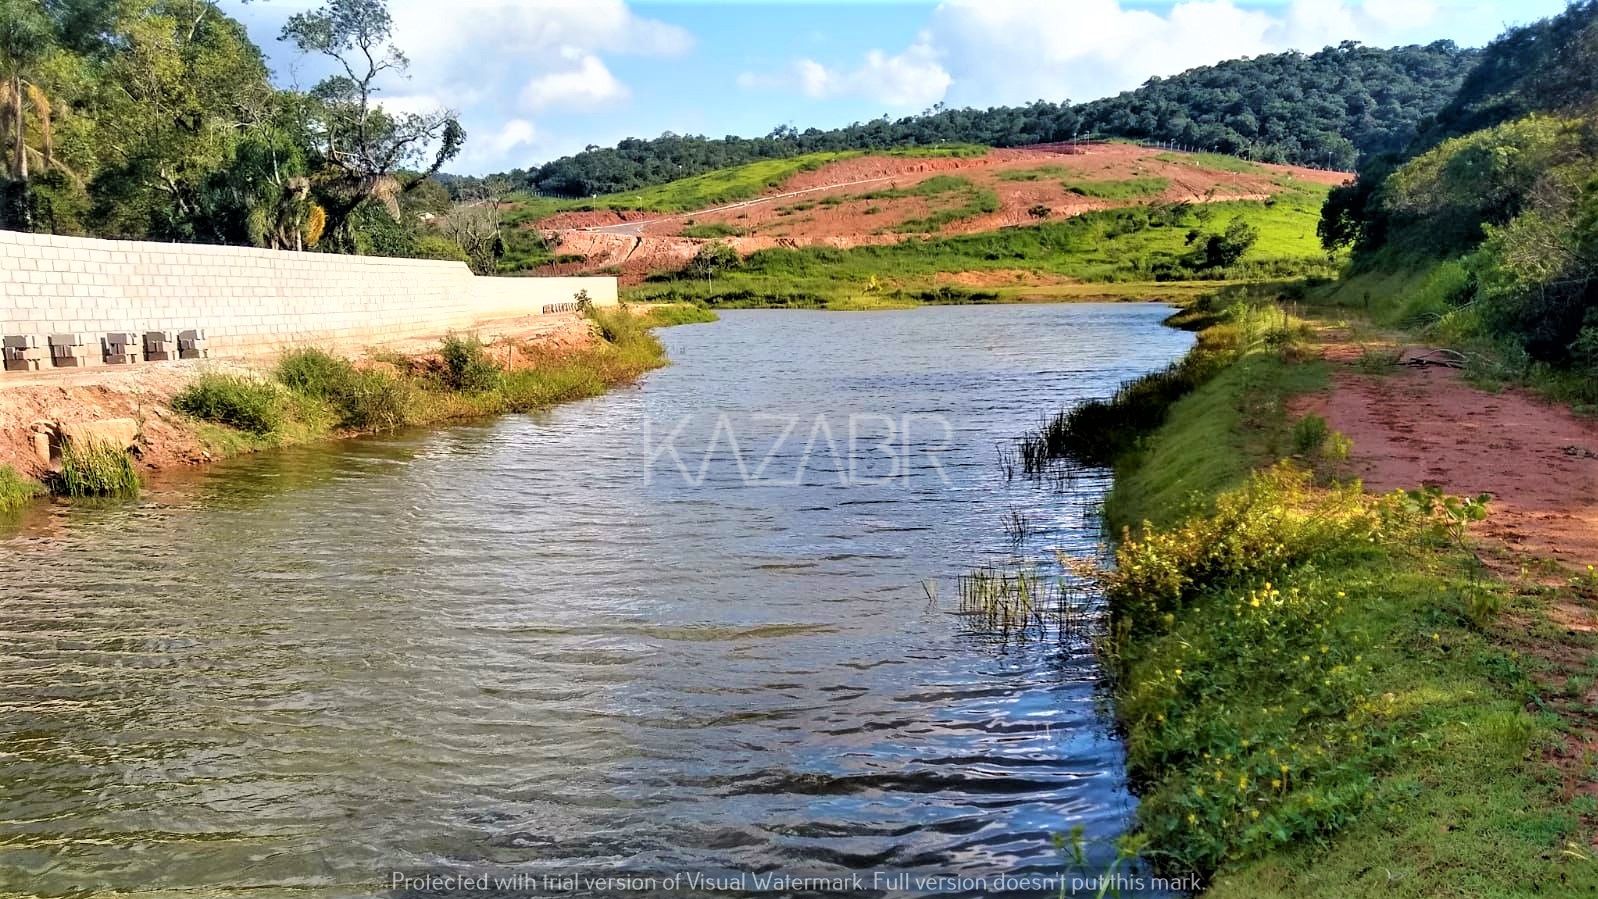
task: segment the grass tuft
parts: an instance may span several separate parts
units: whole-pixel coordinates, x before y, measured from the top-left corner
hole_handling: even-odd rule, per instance
[[[0,513],[10,512],[23,507],[46,493],[44,486],[35,481],[20,474],[9,465],[0,465]]]
[[[62,449],[62,468],[52,487],[57,494],[70,497],[137,497],[141,487],[140,479],[127,452],[119,448],[99,443],[79,444],[69,441]]]
[[[283,397],[273,384],[238,376],[206,372],[174,398],[173,407],[177,410],[203,420],[225,425],[260,436],[268,435],[278,430],[285,421]]]

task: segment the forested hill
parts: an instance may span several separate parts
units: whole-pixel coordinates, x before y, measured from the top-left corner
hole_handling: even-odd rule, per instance
[[[1327,248],[1353,244],[1356,272],[1401,273],[1425,282],[1387,297],[1390,319],[1423,326],[1431,338],[1466,346],[1483,343],[1501,347],[1506,369],[1541,375],[1537,366],[1548,366],[1566,385],[1557,389],[1590,406],[1598,406],[1598,114],[1598,0],[1583,0],[1550,19],[1509,30],[1483,51],[1480,63],[1456,96],[1404,153],[1370,160],[1355,183],[1330,192],[1318,230]]]
[[[896,120],[880,119],[833,130],[780,128],[763,138],[677,136],[625,140],[613,148],[592,148],[536,168],[508,173],[512,181],[553,196],[580,197],[634,189],[743,163],[823,150],[871,149],[951,141],[1010,146],[1065,140],[1082,133],[1179,142],[1263,160],[1352,168],[1359,157],[1396,151],[1413,141],[1420,123],[1438,112],[1455,94],[1480,53],[1445,42],[1380,50],[1347,43],[1309,55],[1293,52],[1230,61],[1151,81],[1134,91],[1084,104],[1037,102],[1029,106],[938,110]]]

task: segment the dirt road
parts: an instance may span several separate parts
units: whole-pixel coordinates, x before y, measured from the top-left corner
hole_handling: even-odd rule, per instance
[[[1457,495],[1491,494],[1488,520],[1480,527],[1480,535],[1498,546],[1513,566],[1534,560],[1553,560],[1574,573],[1598,562],[1598,423],[1518,389],[1492,393],[1468,385],[1457,370],[1434,367],[1420,369],[1398,368],[1386,375],[1359,374],[1350,366],[1337,366],[1330,391],[1311,397],[1298,411],[1316,411],[1353,442],[1351,464],[1373,492],[1433,485]]]

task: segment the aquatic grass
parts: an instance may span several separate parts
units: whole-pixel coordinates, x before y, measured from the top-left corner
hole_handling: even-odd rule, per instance
[[[206,372],[173,398],[173,409],[203,420],[226,425],[258,435],[267,435],[279,429],[285,421],[283,397],[273,384],[240,376]]]
[[[0,464],[0,513],[7,513],[21,508],[47,493],[46,489],[42,484],[20,474],[12,466]]]
[[[975,568],[957,578],[958,603],[956,611],[973,631],[996,637],[1003,641],[1026,642],[1051,638],[1062,640],[1084,635],[1092,613],[1087,592],[1079,588],[1075,580],[1067,577],[1046,578],[1031,568],[1008,570],[992,565]]]
[[[61,470],[53,480],[52,491],[59,495],[76,498],[99,497],[137,497],[141,488],[141,481],[126,450],[105,443],[69,441],[62,448]]]
[[[646,328],[655,328],[716,322],[718,318],[715,312],[702,304],[682,303],[669,303],[665,304],[654,304],[634,308],[633,312],[642,318]]]

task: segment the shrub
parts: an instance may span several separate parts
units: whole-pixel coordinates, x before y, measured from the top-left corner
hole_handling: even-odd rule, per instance
[[[309,396],[326,399],[332,398],[344,390],[357,373],[348,360],[317,348],[304,348],[285,352],[280,358],[275,373],[277,380],[290,389]]]
[[[57,477],[54,486],[57,493],[71,497],[137,497],[141,486],[139,477],[127,453],[120,448],[100,443],[81,445],[69,441],[63,449],[61,473]]]
[[[226,425],[258,435],[270,434],[280,428],[284,420],[282,397],[272,384],[236,376],[207,373],[179,393],[173,400],[173,407],[179,411],[204,420]]]
[[[1328,441],[1330,430],[1325,418],[1312,413],[1304,416],[1292,428],[1292,442],[1295,454],[1306,457],[1317,454]]]
[[[0,513],[11,511],[21,507],[44,493],[43,487],[35,481],[21,475],[9,465],[0,465]]]
[[[339,426],[367,430],[392,430],[403,426],[409,419],[411,400],[409,387],[403,381],[380,372],[357,370],[348,360],[319,349],[307,348],[286,352],[280,360],[275,373],[278,381],[298,394],[327,403],[336,411]]]
[[[486,392],[500,385],[502,370],[488,355],[483,344],[474,337],[450,334],[446,337],[439,351],[444,365],[444,382],[450,389],[470,393]]]
[[[1191,597],[1202,591],[1239,585],[1295,564],[1368,547],[1378,534],[1391,534],[1407,508],[1390,499],[1372,500],[1357,484],[1314,490],[1309,473],[1285,463],[1255,474],[1243,488],[1219,497],[1213,514],[1197,517],[1166,531],[1149,528],[1137,539],[1129,537],[1117,548],[1115,569],[1104,576],[1106,595],[1110,600],[1119,633],[1135,634],[1162,630]]]
[[[404,426],[410,421],[413,399],[410,386],[402,380],[376,371],[356,372],[332,401],[338,412],[341,426],[363,430],[390,431]]]

